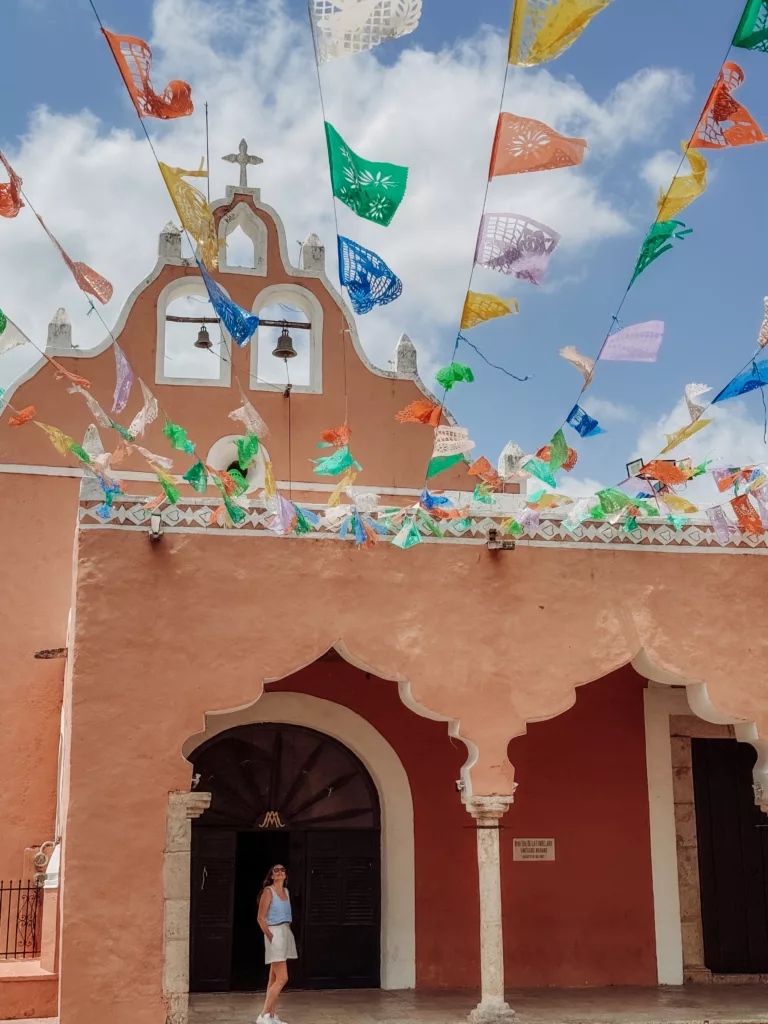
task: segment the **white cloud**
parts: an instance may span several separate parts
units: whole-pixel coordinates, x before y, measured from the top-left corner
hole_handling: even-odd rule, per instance
[[[403,298],[358,320],[363,343],[374,361],[385,366],[401,331],[408,331],[429,364],[441,330],[458,322],[468,278],[487,171],[507,42],[501,34],[485,29],[456,47],[431,52],[418,48],[418,37],[393,66],[380,65],[375,52],[323,66],[327,116],[356,150],[367,157],[403,163],[411,167],[406,201],[389,229],[369,224],[339,206],[340,230],[378,252],[404,280]],[[168,123],[147,122],[161,159],[175,166],[197,167],[204,148],[203,102],[210,104],[213,197],[222,195],[235,170],[220,160],[244,136],[266,163],[249,173],[264,197],[285,219],[290,253],[296,254],[294,242],[315,230],[327,245],[330,276],[335,276],[334,226],[316,76],[306,20],[290,20],[282,0],[250,4],[238,0],[156,0],[154,8],[154,83],[160,89],[169,78],[187,78],[198,108],[193,117]],[[112,324],[129,293],[154,264],[158,232],[174,213],[153,158],[126,98],[124,128],[103,124],[86,109],[73,116],[42,108],[32,112],[19,148],[6,153],[24,180],[28,194],[72,258],[85,261],[115,284],[115,297],[102,315]],[[649,139],[687,93],[688,83],[678,72],[652,69],[633,75],[599,104],[574,79],[558,80],[548,70],[510,69],[506,108],[590,139],[590,156],[613,157],[622,147]],[[612,203],[597,173],[597,159],[581,167],[540,175],[518,175],[492,183],[489,208],[515,210],[550,224],[565,237],[550,278],[573,276],[578,251],[629,230],[623,211]],[[24,210],[16,220],[4,222],[0,267],[3,309],[41,345],[48,321],[59,305],[69,309],[76,343],[87,348],[105,335],[30,211]],[[106,62],[94,63],[92,90],[118,89],[117,73]],[[479,273],[477,286],[507,292],[511,283],[486,270]],[[0,380],[14,376],[27,354],[23,351],[3,358]],[[105,45],[94,29],[93,47]]]
[[[682,176],[690,174],[690,168],[687,160],[681,164],[681,151],[663,150],[657,152],[640,167],[640,176],[651,188],[656,198],[662,188],[666,194],[678,172]],[[716,177],[717,172],[710,163],[707,169],[707,181],[710,185]],[[701,155],[701,151],[696,151]]]
[[[750,410],[754,410],[755,402],[760,410],[760,397],[754,394],[745,398],[731,400],[710,408],[703,414],[703,418],[715,417],[712,423],[694,435],[676,450],[659,457],[666,458],[680,458],[691,456],[695,466],[707,460],[712,460],[712,468],[729,465],[741,467],[753,464],[765,464],[768,459],[768,447],[764,441],[764,424],[750,416]],[[681,399],[669,413],[652,426],[645,427],[640,434],[632,458],[643,458],[648,461],[654,458],[666,444],[665,435],[677,431],[686,425],[690,420],[686,404]],[[719,492],[711,476],[707,475],[690,482],[682,493],[695,503],[718,504],[730,497]]]
[[[632,407],[614,402],[610,400],[596,397],[590,397],[583,402],[583,406],[588,413],[599,421],[611,421],[616,422],[632,420],[636,416],[636,412]]]
[[[610,485],[597,479],[588,477],[583,478],[575,477],[569,474],[563,474],[558,479],[557,492],[573,498],[587,497],[595,494]]]
[[[675,176],[680,164],[680,155],[670,150],[664,150],[658,152],[642,165],[640,173],[641,178],[650,186],[655,194],[661,189],[667,190]]]

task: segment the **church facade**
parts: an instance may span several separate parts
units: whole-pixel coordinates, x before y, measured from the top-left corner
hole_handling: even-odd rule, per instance
[[[262,877],[273,862],[287,863],[300,955],[293,983],[308,988],[477,989],[479,1024],[509,1019],[505,987],[689,984],[768,977],[768,817],[768,687],[765,681],[765,542],[736,536],[723,547],[706,524],[675,531],[648,519],[631,536],[590,521],[571,533],[549,512],[513,546],[504,542],[501,521],[525,499],[513,473],[494,506],[472,506],[472,524],[400,551],[386,539],[362,551],[324,516],[304,535],[277,536],[261,496],[270,461],[281,492],[310,510],[325,505],[334,485],[311,472],[320,432],[347,422],[362,469],[355,485],[389,508],[417,502],[432,447],[432,430],[396,421],[398,410],[431,394],[419,377],[414,347],[403,337],[387,371],[371,366],[359,343],[353,318],[326,274],[324,248],[310,235],[293,266],[281,221],[255,189],[241,184],[212,206],[222,242],[240,228],[253,252],[249,266],[232,266],[223,248],[217,282],[234,301],[259,315],[282,304],[303,358],[304,376],[289,387],[269,380],[270,335],[219,348],[215,377],[174,377],[165,355],[170,309],[178,299],[206,295],[195,261],[183,257],[180,234],[170,225],[161,233],[156,267],[129,297],[113,335],[170,420],[184,425],[206,464],[222,472],[238,462],[237,429],[229,418],[243,387],[270,429],[247,476],[251,503],[242,522],[228,526],[219,499],[183,485],[178,503],[151,510],[145,500],[160,492],[156,477],[133,455],[114,472],[122,487],[106,520],[98,511],[104,498],[91,476],[55,457],[41,431],[0,427],[0,491],[5,680],[1,689],[0,879],[42,883],[38,949],[0,961],[0,1019],[57,1016],[61,1024],[186,1024],[189,992],[255,991],[264,981],[254,905]],[[18,409],[34,403],[41,421],[63,425],[95,457],[114,442],[42,361],[6,395]],[[75,349],[65,319],[53,322],[47,352],[105,396],[115,386],[112,338],[88,352]],[[459,505],[470,501],[476,482],[461,462],[438,479]],[[163,451],[162,421],[147,430],[146,447]]]

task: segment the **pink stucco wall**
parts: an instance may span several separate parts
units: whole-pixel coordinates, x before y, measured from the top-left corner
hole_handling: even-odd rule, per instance
[[[656,963],[651,871],[643,701],[644,680],[628,667],[579,690],[575,706],[553,720],[529,725],[527,734],[512,741],[508,751],[516,766],[520,784],[501,833],[506,969],[509,986],[655,985]],[[403,705],[394,686],[338,661],[316,663],[268,689],[307,693],[345,705],[370,721],[395,749],[408,773],[414,800],[416,903],[417,983],[418,987],[475,987],[479,982],[477,901],[467,897],[476,871],[476,842],[472,822],[452,785],[467,754],[463,746],[449,739],[445,725],[420,718]],[[513,837],[553,837],[557,843],[554,863],[513,862]]]
[[[657,982],[643,699],[644,680],[628,667],[578,690],[576,704],[564,714],[546,722],[529,724],[527,734],[511,741],[509,750],[520,784],[501,833],[506,977],[509,986],[653,985]],[[514,862],[512,838],[555,838],[555,862]]]
[[[152,546],[143,531],[87,530],[78,535],[73,632],[65,691],[66,733],[61,969],[61,1024],[162,1024],[162,866],[168,791],[189,787],[189,766],[180,755],[184,741],[203,727],[205,713],[247,705],[257,698],[264,678],[280,679],[311,663],[337,642],[381,678],[409,681],[413,698],[432,712],[460,722],[459,731],[479,750],[472,779],[475,794],[511,793],[515,772],[546,778],[547,763],[522,742],[510,763],[507,747],[532,721],[559,716],[574,704],[577,687],[621,669],[643,648],[662,669],[708,683],[710,698],[722,712],[757,722],[761,735],[768,736],[768,690],[763,681],[765,654],[760,638],[768,609],[763,558],[714,553],[519,548],[498,554],[473,545],[424,543],[406,554],[386,544],[366,553],[334,540],[168,534]],[[8,818],[12,864],[24,845],[51,837],[61,663],[32,662],[34,649],[65,645],[76,483],[5,474],[0,481],[4,528],[0,536],[9,569],[1,585],[7,616],[10,686],[10,754],[29,768],[17,782]],[[324,309],[323,394],[291,397],[291,451],[288,446],[287,400],[274,391],[250,395],[273,430],[268,445],[278,479],[308,479],[320,431],[343,422],[347,403],[355,455],[365,467],[357,483],[414,489],[421,487],[434,436],[425,426],[396,424],[395,412],[422,395],[414,382],[375,375],[359,359],[334,299],[321,280],[302,277]],[[240,403],[236,383],[229,389],[154,385],[157,297],[169,281],[196,273],[190,268],[166,265],[137,298],[118,337],[137,374],[146,379],[171,418],[187,427],[201,454],[234,427],[227,414]],[[45,368],[15,391],[13,405],[36,404],[39,418],[80,438],[91,420],[87,407]],[[34,424],[15,430],[0,423],[1,462],[58,465],[59,458]],[[293,279],[281,264],[276,225],[262,212],[269,235],[267,278],[221,276],[234,299],[248,308],[264,286]],[[97,356],[65,359],[66,365],[91,379],[95,396],[107,405],[114,386],[114,354],[108,349]],[[579,774],[562,772],[558,798],[565,803],[579,800]],[[474,482],[461,467],[440,477],[440,486],[470,490]],[[641,915],[632,918],[638,930],[637,981],[648,976]],[[159,421],[144,439],[150,450],[167,452]],[[247,351],[235,351],[235,366],[245,380]],[[595,819],[610,803],[610,791],[588,811]],[[126,411],[126,422],[139,410],[138,392]],[[184,473],[192,461],[178,454],[175,469]],[[589,749],[582,756],[583,779],[589,780]],[[134,458],[123,468],[145,471],[147,465]],[[531,974],[522,954],[513,963]]]
[[[22,874],[24,849],[54,839],[57,768],[64,660],[36,660],[33,655],[39,650],[65,647],[71,593],[73,536],[77,512],[77,481],[52,480],[44,477],[22,477],[0,474],[0,507],[3,513],[0,534],[0,606],[2,610],[2,683],[0,687],[0,777],[3,783],[0,804],[0,880],[19,879]]]
[[[717,706],[766,722],[766,701],[762,689],[748,682],[760,655],[750,652],[744,630],[758,626],[745,617],[741,596],[747,586],[758,594],[760,558],[672,556],[648,552],[603,552],[520,548],[500,558],[482,548],[425,544],[406,554],[386,545],[369,554],[331,540],[299,541],[262,538],[167,535],[155,546],[141,533],[96,530],[80,534],[71,703],[70,803],[67,810],[62,943],[62,1024],[87,1024],[108,1012],[115,1024],[127,1024],[142,1012],[149,1023],[161,1020],[162,862],[167,792],[189,785],[189,768],[179,753],[186,738],[202,730],[205,712],[240,707],[256,699],[263,678],[281,678],[311,662],[338,641],[381,677],[409,680],[414,699],[432,711],[460,721],[460,731],[477,745],[480,757],[472,772],[475,793],[507,792],[513,773],[506,747],[529,721],[558,715],[574,704],[576,687],[616,670],[644,645],[661,665],[707,682]],[[579,795],[578,773],[563,772],[557,799],[572,803]],[[97,934],[101,937],[98,962],[82,955]],[[741,650],[744,675],[733,673],[732,649]],[[637,979],[647,976],[647,949],[638,960]],[[94,873],[96,850],[112,852]],[[678,598],[683,574],[688,601],[684,610]],[[715,608],[708,596],[716,589],[721,599]],[[115,643],[115,629],[131,643]],[[640,759],[633,768],[636,793]]]

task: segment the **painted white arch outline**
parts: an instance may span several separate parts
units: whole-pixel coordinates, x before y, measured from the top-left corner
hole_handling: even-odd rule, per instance
[[[253,704],[235,710],[206,713],[205,730],[189,738],[181,750],[188,758],[200,744],[234,726],[266,722],[304,726],[326,734],[349,748],[365,766],[376,786],[381,806],[382,902],[381,931],[381,988],[386,989],[406,989],[415,987],[415,848],[413,800],[407,773],[396,752],[384,737],[364,718],[342,705],[306,694],[294,692],[263,693]]]
[[[218,230],[219,241],[225,241],[239,226],[253,245],[253,267],[229,265],[226,246],[221,246],[219,260],[219,272],[224,273],[266,277],[267,273],[268,228],[263,220],[257,216],[249,205],[241,201],[220,219]]]
[[[155,383],[185,386],[229,387],[231,382],[231,361],[225,358],[225,348],[231,349],[233,344],[231,337],[223,325],[219,325],[225,343],[219,348],[219,374],[216,378],[170,377],[165,376],[166,322],[167,308],[176,299],[192,295],[200,296],[208,300],[208,294],[202,276],[198,274],[175,279],[163,288],[157,300],[157,322]]]
[[[253,303],[252,312],[259,315],[264,308],[277,303],[296,306],[303,312],[310,324],[309,339],[309,384],[293,384],[292,393],[322,394],[323,358],[323,307],[314,293],[298,284],[287,282],[266,287],[256,297]],[[250,365],[250,390],[275,390],[275,384],[259,381],[259,345],[260,327],[251,340]]]
[[[768,739],[759,738],[756,723],[721,712],[712,702],[705,682],[689,679],[663,669],[657,666],[645,649],[641,648],[631,663],[634,669],[642,676],[658,684],[672,686],[685,686],[687,702],[692,713],[703,720],[713,724],[724,725],[733,725],[737,740],[748,743],[754,747],[759,756],[753,770],[753,786],[756,804],[768,814]]]

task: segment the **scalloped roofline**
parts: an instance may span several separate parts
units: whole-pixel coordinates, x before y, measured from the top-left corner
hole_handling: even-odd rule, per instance
[[[324,271],[306,270],[292,265],[288,252],[284,225],[276,210],[248,193],[239,193],[235,186],[232,199],[218,199],[211,204],[212,213],[225,206],[232,210],[241,204],[248,206],[245,196],[253,203],[253,207],[271,218],[277,230],[278,246],[284,273],[292,279],[317,280],[324,286],[344,316],[354,350],[365,368],[374,375],[393,380],[412,380],[425,397],[436,404],[442,404],[418,374],[406,375],[377,367],[370,361],[361,344],[355,319],[344,299]],[[195,260],[191,258],[159,256],[151,272],[135,286],[123,305],[112,329],[102,341],[89,349],[59,348],[45,344],[45,352],[50,356],[77,359],[89,359],[103,354],[120,335],[137,299],[160,275],[166,266],[185,268],[195,267]],[[16,378],[5,390],[6,401],[11,399],[20,386],[30,381],[47,361],[41,356]],[[448,408],[443,404],[443,414],[450,425],[456,425],[457,421]],[[29,343],[29,337],[17,327]]]

